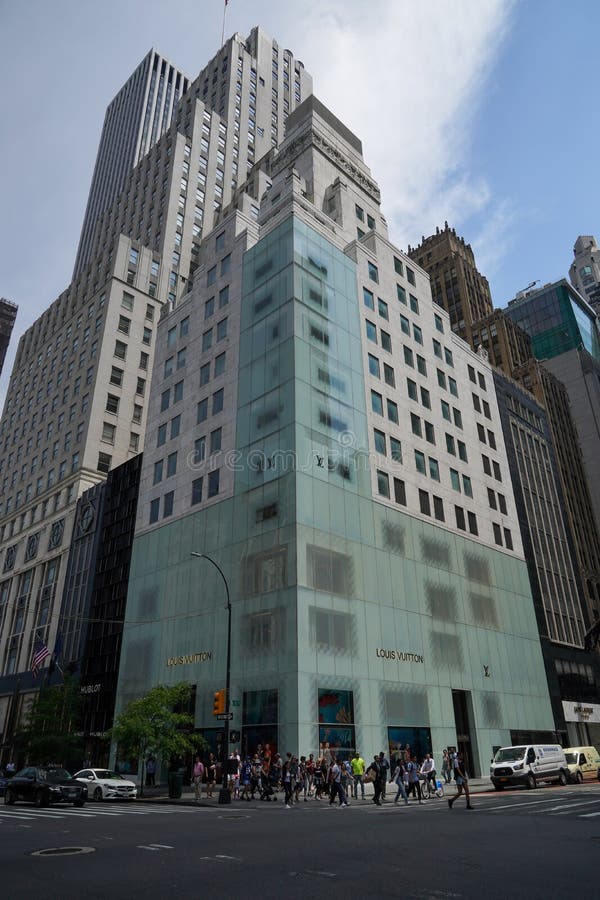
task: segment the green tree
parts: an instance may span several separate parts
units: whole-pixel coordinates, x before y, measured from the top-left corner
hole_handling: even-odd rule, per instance
[[[64,682],[59,685],[42,688],[33,700],[22,725],[15,734],[15,743],[31,764],[57,763],[70,770],[80,768],[83,752],[83,744],[80,727],[81,723],[82,700],[78,681],[66,674]]]
[[[191,695],[191,685],[184,682],[173,686],[157,685],[145,695],[130,702],[117,717],[109,734],[112,740],[117,743],[121,752],[142,760],[140,793],[142,793],[145,779],[145,762],[149,754],[157,754],[164,760],[208,749],[208,745],[201,735],[193,733],[194,719],[191,714],[181,711],[188,707]]]

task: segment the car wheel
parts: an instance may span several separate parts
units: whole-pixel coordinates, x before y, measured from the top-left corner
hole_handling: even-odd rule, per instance
[[[563,786],[565,786],[566,785],[568,780],[564,770],[561,770],[559,774],[558,783]]]
[[[496,791],[500,792],[504,790],[504,785],[500,785],[496,784],[494,786],[495,791]]]
[[[4,800],[5,805],[13,805],[15,802],[15,796],[11,790],[7,788],[5,791]]]
[[[576,782],[580,784],[583,782],[583,775],[581,771],[582,770],[578,770],[576,774]]]
[[[93,799],[96,801],[102,801],[103,799],[103,795],[102,788],[97,786],[94,790],[93,795]]]
[[[85,802],[84,800],[77,800],[73,802],[74,807],[83,807]]]
[[[44,796],[43,791],[39,790],[34,794],[34,804],[37,808],[41,808],[45,806],[45,800]]]
[[[536,787],[536,780],[533,774],[529,774],[527,777],[526,784],[527,789],[535,789]]]

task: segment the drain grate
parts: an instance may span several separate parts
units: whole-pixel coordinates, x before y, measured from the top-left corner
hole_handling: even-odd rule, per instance
[[[58,847],[54,848],[47,848],[31,852],[29,855],[33,856],[44,857],[88,854],[95,852],[96,848],[90,847]]]

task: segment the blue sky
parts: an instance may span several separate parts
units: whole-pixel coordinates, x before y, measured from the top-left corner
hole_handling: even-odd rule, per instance
[[[501,306],[532,280],[550,281],[566,275],[578,234],[600,234],[597,161],[600,125],[597,109],[597,36],[600,30],[600,4],[593,0],[385,0],[303,0],[288,5],[276,0],[229,0],[225,33],[246,33],[257,23],[302,59],[314,78],[315,93],[363,140],[365,158],[380,186],[391,239],[404,249],[448,220],[473,246],[480,270],[490,278],[495,305]],[[18,338],[69,282],[106,105],[152,45],[193,78],[217,49],[221,33],[223,0],[180,0],[176,5],[157,0],[24,0],[18,3],[0,0],[0,114],[4,132],[0,148],[0,294],[18,302],[20,311],[0,386],[0,405],[3,401]]]

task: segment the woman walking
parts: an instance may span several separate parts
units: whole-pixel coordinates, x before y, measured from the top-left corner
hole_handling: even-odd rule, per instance
[[[459,752],[454,765],[454,775],[457,788],[457,794],[452,798],[448,800],[448,805],[451,810],[454,802],[464,793],[468,810],[474,809],[470,802],[470,796],[468,782],[468,776],[466,770],[463,754]]]

